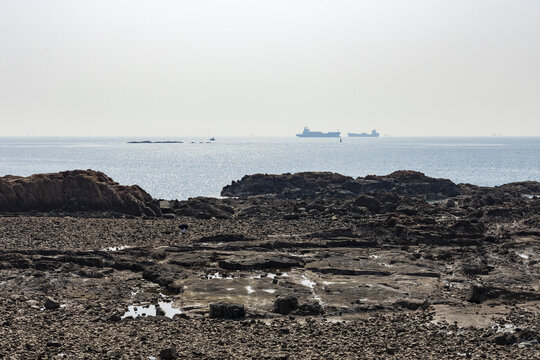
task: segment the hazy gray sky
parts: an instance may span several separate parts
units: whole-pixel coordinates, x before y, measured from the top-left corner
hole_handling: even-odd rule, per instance
[[[294,135],[306,125],[316,131],[368,131],[373,128],[388,135],[540,135],[540,0],[371,0],[189,0],[153,1],[131,0],[0,0],[0,135],[125,135],[165,135],[172,138],[190,135]]]

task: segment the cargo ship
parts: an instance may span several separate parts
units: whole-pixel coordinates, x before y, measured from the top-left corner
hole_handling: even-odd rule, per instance
[[[348,137],[379,137],[380,134],[374,129],[373,129],[371,133],[368,133],[370,134],[363,132],[365,133],[348,133]]]
[[[329,132],[325,133],[317,131],[310,131],[308,127],[306,126],[301,134],[296,134],[297,137],[330,137],[335,138],[340,137],[341,132]]]

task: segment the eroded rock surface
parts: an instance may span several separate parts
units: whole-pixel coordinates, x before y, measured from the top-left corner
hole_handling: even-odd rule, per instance
[[[90,170],[75,170],[56,173],[31,175],[27,177],[5,176],[0,178],[0,212],[40,212],[59,211],[74,212],[97,211],[108,211],[140,216],[144,214],[152,216],[161,215],[159,207],[155,200],[146,192],[137,185],[125,186],[119,184],[101,172]]]

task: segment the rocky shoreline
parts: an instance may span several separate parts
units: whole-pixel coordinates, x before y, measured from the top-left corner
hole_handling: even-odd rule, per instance
[[[415,171],[399,171],[386,176],[348,177],[331,173],[308,173],[248,176],[223,188],[223,198],[195,198],[183,201],[155,200],[137,186],[121,186],[104,174],[89,170],[32,176],[27,178],[0,177],[0,329],[0,358],[17,359],[49,358],[53,359],[266,358],[270,359],[385,358],[403,359],[478,358],[523,359],[540,358],[540,183],[531,181],[488,188],[431,178]],[[185,233],[178,226],[182,224],[190,225]]]

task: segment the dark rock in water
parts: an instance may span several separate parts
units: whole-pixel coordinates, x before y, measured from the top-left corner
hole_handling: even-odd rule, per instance
[[[160,356],[159,354],[160,359],[165,360],[173,360],[178,359],[178,355],[176,349],[172,347],[171,348],[167,348],[160,351]]]
[[[378,176],[372,175],[357,179],[331,172],[306,172],[291,174],[274,175],[264,174],[247,175],[238,181],[233,181],[231,185],[225,186],[221,191],[221,196],[239,196],[272,195],[282,198],[311,198],[315,196],[339,198],[353,197],[361,194],[391,191],[396,194],[413,195],[431,199],[436,199],[454,196],[461,194],[461,188],[449,180],[428,177],[419,172],[411,171],[397,171],[385,176]]]
[[[162,306],[157,306],[156,309],[156,315],[159,316],[165,316],[166,313],[165,312],[161,307]]]
[[[48,296],[45,300],[44,305],[45,309],[50,310],[58,309],[60,307],[60,303],[59,303],[51,298],[49,297]]]
[[[221,302],[219,303],[210,304],[210,308],[209,317],[217,319],[240,319],[245,317],[246,313],[244,305],[231,303],[225,303]]]
[[[75,170],[63,172],[46,174],[38,174],[27,177],[9,176],[0,177],[0,212],[54,211],[82,212],[93,211],[108,211],[139,216],[143,214],[150,216],[157,216],[161,215],[158,203],[147,193],[137,185],[127,186],[120,185],[101,172],[90,170]]]
[[[299,303],[297,297],[293,296],[287,296],[285,297],[280,297],[275,300],[272,310],[272,312],[284,315],[287,315],[298,308]]]
[[[324,314],[324,310],[322,306],[317,302],[311,302],[299,305],[297,309],[292,312],[292,314],[302,316],[316,315],[320,315]]]

